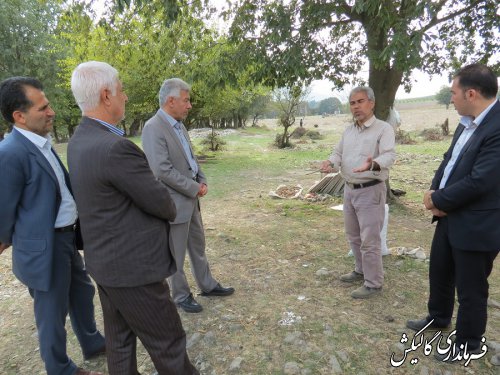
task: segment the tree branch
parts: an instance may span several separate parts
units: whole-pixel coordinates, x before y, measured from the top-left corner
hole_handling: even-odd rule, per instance
[[[467,12],[472,9],[473,9],[478,5],[484,2],[484,0],[475,0],[477,1],[473,1],[470,5],[466,7],[451,13],[446,16],[442,18],[433,17],[430,22],[426,26],[416,32],[420,33],[424,33],[433,27],[439,24],[447,21]],[[439,4],[437,5],[442,5],[447,0],[441,0]]]

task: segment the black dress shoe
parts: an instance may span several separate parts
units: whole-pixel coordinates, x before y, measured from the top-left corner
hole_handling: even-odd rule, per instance
[[[203,307],[198,303],[197,302],[192,295],[191,293],[185,300],[177,304],[178,307],[183,309],[185,312],[190,313],[197,313],[202,311]]]
[[[91,360],[96,358],[102,355],[105,355],[106,353],[106,348],[104,344],[103,346],[96,351],[90,354],[86,355],[84,355],[84,359],[87,360]]]
[[[204,292],[200,293],[200,295],[205,296],[228,296],[233,294],[235,290],[235,289],[231,287],[227,287],[227,288],[222,287],[220,283],[218,283],[214,289],[213,289],[209,292]]]
[[[408,320],[406,324],[406,327],[411,329],[417,332],[423,329],[429,322],[429,320],[425,319],[417,320],[419,319],[415,320]],[[427,329],[436,330],[445,330],[450,327],[449,326],[449,325],[445,327],[441,327],[437,325],[433,322]]]

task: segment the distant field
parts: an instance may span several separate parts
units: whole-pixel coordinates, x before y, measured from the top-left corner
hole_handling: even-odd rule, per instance
[[[443,105],[437,104],[437,102],[432,100],[422,100],[424,101],[397,102],[395,109],[399,112],[401,119],[401,129],[411,132],[416,131],[418,132],[424,129],[433,127],[441,124],[448,118],[450,131],[454,130],[459,120],[459,116],[452,104],[448,109]],[[332,126],[344,126],[351,122],[351,115],[345,114],[335,115],[326,117],[318,116],[306,116],[304,119],[304,126],[308,127],[318,125],[319,130],[324,130],[331,129]],[[276,126],[277,119],[265,119],[260,121],[258,125],[265,125],[272,128]],[[298,117],[296,122],[298,126]]]

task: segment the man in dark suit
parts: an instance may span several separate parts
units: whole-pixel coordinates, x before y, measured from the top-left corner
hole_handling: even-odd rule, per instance
[[[177,217],[171,221],[171,230],[170,245],[173,252],[177,268],[177,272],[168,279],[172,292],[174,302],[185,311],[191,313],[202,312],[202,307],[193,297],[183,269],[186,251],[189,255],[192,272],[196,282],[201,290],[203,296],[227,296],[233,294],[234,289],[230,287],[223,287],[215,280],[211,273],[205,250],[205,238],[199,203],[199,198],[205,196],[208,190],[206,177],[201,169],[190,143],[189,136],[182,122],[186,118],[191,107],[190,98],[190,88],[183,80],[176,78],[171,78],[164,81],[159,93],[160,108],[156,114],[147,121],[142,133],[142,144],[149,163],[155,175],[166,184],[177,208]]]
[[[26,77],[13,77],[0,82],[0,107],[3,117],[14,126],[12,132],[0,145],[0,255],[11,243],[13,248],[12,259],[13,271],[17,278],[27,286],[34,301],[34,312],[38,334],[41,355],[48,375],[97,375],[101,373],[81,369],[67,356],[65,322],[69,311],[73,330],[79,341],[84,357],[89,358],[104,352],[104,339],[96,328],[93,300],[95,289],[88,275],[76,245],[77,231],[77,210],[72,194],[68,173],[52,148],[50,134],[55,114],[48,101],[38,80]]]
[[[454,77],[451,89],[452,95],[451,101],[462,118],[453,138],[451,145],[433,179],[430,190],[424,194],[424,206],[433,213],[433,221],[438,221],[432,244],[429,270],[430,292],[428,307],[429,314],[425,319],[408,321],[406,326],[418,332],[433,320],[429,328],[438,329],[447,328],[451,322],[454,306],[456,287],[459,305],[456,323],[456,334],[453,351],[457,353],[467,351],[471,353],[480,352],[487,319],[488,277],[492,270],[494,261],[500,249],[500,162],[500,104],[496,98],[498,90],[497,78],[489,68],[479,63],[463,67]],[[437,359],[443,360],[448,356],[436,354]]]
[[[177,271],[168,245],[169,229],[168,221],[175,219],[176,209],[166,186],[155,178],[149,167],[144,153],[132,142],[123,137],[123,131],[115,126],[124,118],[126,103],[128,99],[122,88],[116,69],[105,63],[93,61],[79,64],[72,74],[71,87],[76,100],[83,113],[83,117],[68,145],[68,163],[76,201],[79,210],[83,237],[86,244],[85,258],[89,272],[97,283],[104,316],[109,375],[137,375],[136,343],[138,337],[148,352],[159,375],[190,375],[199,373],[190,362],[186,350],[186,338],[178,312],[170,297],[169,288],[164,279]]]

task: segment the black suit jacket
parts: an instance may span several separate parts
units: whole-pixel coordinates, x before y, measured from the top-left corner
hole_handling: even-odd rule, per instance
[[[444,155],[444,159],[436,173],[431,185],[431,190],[436,190],[432,195],[432,199],[435,206],[448,214],[449,224],[449,238],[452,246],[459,249],[482,251],[500,251],[500,106],[500,102],[497,101],[480,124],[463,148],[452,170],[444,188],[438,189],[446,166],[452,155],[453,148],[464,129],[463,125],[458,126],[449,149]]]
[[[168,240],[168,220],[175,220],[176,210],[166,186],[155,178],[141,149],[132,142],[113,133],[96,121],[84,116],[68,145],[68,163],[71,182],[79,213],[82,233],[85,244],[85,259],[88,271],[98,284],[110,287],[131,287],[145,285],[161,281],[176,271],[175,264],[169,249]]]

